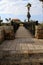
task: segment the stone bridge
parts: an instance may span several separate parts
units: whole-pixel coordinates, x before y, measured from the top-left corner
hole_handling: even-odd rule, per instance
[[[20,26],[15,35],[15,39],[13,40],[7,40],[3,42],[4,43],[0,45],[0,65],[43,65],[43,40],[39,39],[37,39],[33,38],[33,37],[30,32],[26,29],[24,28],[26,27]]]

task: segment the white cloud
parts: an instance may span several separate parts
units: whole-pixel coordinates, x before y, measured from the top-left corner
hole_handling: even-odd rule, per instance
[[[25,7],[28,2],[30,2],[32,5],[30,12],[32,15],[37,15],[42,14],[41,9],[41,5],[39,1],[37,0],[2,0],[0,3],[0,7],[1,5],[0,10],[0,15],[1,13],[4,14],[2,13],[8,14],[21,15],[26,15],[27,14],[27,10],[26,7]]]
[[[4,13],[9,14],[7,13],[11,14],[9,13],[13,14],[17,15],[18,14],[22,14],[20,13],[24,14],[26,11],[25,12],[25,7],[23,3],[21,1],[17,2],[13,1],[15,2],[3,1],[0,3],[1,8],[0,9],[0,13]]]

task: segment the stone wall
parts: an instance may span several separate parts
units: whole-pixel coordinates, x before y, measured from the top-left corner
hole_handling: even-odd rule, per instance
[[[1,44],[4,40],[4,36],[3,29],[0,25],[0,42]]]
[[[15,38],[15,36],[13,26],[0,26],[0,43],[2,43],[4,39],[5,41],[6,39],[9,40],[7,39],[11,40]]]
[[[7,39],[11,39],[11,40],[15,38],[15,36],[13,26],[5,26],[3,27],[4,31],[5,41]]]
[[[35,26],[35,37],[41,39],[43,39],[43,26],[39,25],[37,26]]]

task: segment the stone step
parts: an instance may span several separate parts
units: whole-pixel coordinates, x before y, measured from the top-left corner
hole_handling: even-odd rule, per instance
[[[42,53],[38,54],[15,54],[12,52],[6,51],[8,52],[0,52],[0,65],[29,65],[27,64],[32,65],[30,64],[35,65],[42,65],[39,63],[42,63],[43,65],[43,54]]]

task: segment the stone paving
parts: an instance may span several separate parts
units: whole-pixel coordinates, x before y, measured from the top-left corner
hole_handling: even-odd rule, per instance
[[[40,40],[40,39],[36,39],[32,37],[32,35],[30,34],[30,32],[24,28],[23,26],[20,26],[15,36],[16,38],[14,40],[7,40],[5,42],[3,42],[3,44],[0,45],[0,50],[14,50],[14,51],[19,51],[21,53],[21,52],[25,52],[26,51],[26,52],[29,52],[31,50],[36,52],[37,51],[38,52],[39,49],[40,52],[43,52],[43,40]],[[24,50],[26,50],[24,51]],[[37,50],[35,51],[35,50]]]
[[[15,38],[14,40],[7,40],[3,42],[0,46],[0,65],[40,65],[39,63],[41,63],[39,62],[43,63],[43,39],[37,39],[33,38],[33,37],[28,30],[27,30],[22,26],[20,26],[16,33]],[[34,64],[32,64],[32,63],[33,63]]]

